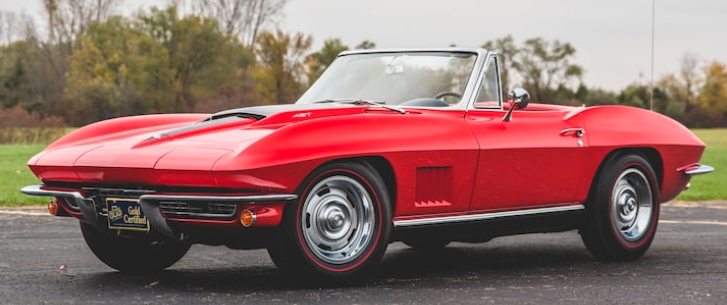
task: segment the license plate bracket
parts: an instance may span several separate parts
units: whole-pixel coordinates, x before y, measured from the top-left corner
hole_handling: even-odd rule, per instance
[[[108,216],[108,229],[121,230],[143,231],[148,232],[150,228],[148,219],[145,216],[138,199],[128,198],[110,198],[105,198]]]

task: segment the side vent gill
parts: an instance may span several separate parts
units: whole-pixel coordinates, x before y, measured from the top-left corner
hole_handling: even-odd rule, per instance
[[[417,168],[414,206],[418,208],[439,207],[448,206],[452,206],[453,188],[453,173],[451,165],[441,167],[423,167]]]

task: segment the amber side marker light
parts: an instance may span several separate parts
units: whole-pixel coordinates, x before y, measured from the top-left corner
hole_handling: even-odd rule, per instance
[[[48,205],[48,211],[51,215],[56,216],[58,215],[58,204],[56,200],[51,200]]]
[[[246,209],[241,212],[240,221],[240,223],[245,227],[250,227],[255,224],[256,215],[251,211],[247,209]]]

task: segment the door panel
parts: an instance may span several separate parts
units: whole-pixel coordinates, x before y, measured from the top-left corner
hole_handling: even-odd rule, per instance
[[[585,150],[582,146],[587,145],[586,135],[578,136],[577,129],[583,127],[579,118],[564,120],[567,112],[561,111],[515,111],[510,122],[501,121],[506,111],[498,110],[469,110],[466,119],[480,146],[479,156],[471,206],[471,210],[476,211],[507,210],[525,208],[554,206],[573,203],[577,200],[576,191],[580,186],[584,173],[581,165],[585,159]]]

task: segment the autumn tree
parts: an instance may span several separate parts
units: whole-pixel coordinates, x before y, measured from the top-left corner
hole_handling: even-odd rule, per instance
[[[653,110],[671,117],[682,122],[690,99],[688,92],[684,90],[684,85],[681,80],[674,74],[668,74],[658,80],[654,89],[654,93]],[[659,98],[659,94],[664,95]]]
[[[312,38],[306,34],[264,30],[274,26],[287,0],[169,0],[185,7],[182,11],[175,5],[144,10],[131,16],[114,16],[114,7],[123,0],[42,0],[46,20],[38,32],[32,17],[0,12],[0,113],[12,115],[23,113],[34,122],[48,122],[47,117],[59,115],[74,126],[112,117],[159,112],[212,112],[237,107],[266,104],[291,103],[348,47],[336,38],[327,39],[319,50],[310,51]],[[643,83],[633,83],[621,90],[606,90],[588,86],[581,81],[583,69],[574,62],[576,49],[568,43],[535,38],[520,43],[509,35],[486,42],[483,47],[499,52],[502,83],[505,92],[518,82],[531,92],[534,101],[572,105],[620,104],[648,108],[650,87]],[[703,67],[695,55],[687,54],[682,58],[680,70],[660,77],[654,89],[654,110],[679,120],[689,126],[710,127],[727,125],[727,65],[715,61]],[[376,43],[366,40],[353,47],[357,49],[372,49]]]
[[[44,10],[47,20],[48,39],[51,43],[66,45],[69,47],[74,42],[76,37],[84,33],[87,28],[91,23],[100,22],[109,17],[120,0],[43,0]]]
[[[665,101],[655,101],[654,106],[654,110],[683,122],[689,121],[689,117],[695,115],[695,112],[702,112],[697,105],[697,87],[701,80],[698,70],[698,60],[695,54],[685,53],[680,60],[680,70],[676,73],[671,73],[664,76],[657,82],[656,86],[665,93],[666,97]]]
[[[305,80],[305,57],[312,44],[312,37],[300,33],[288,34],[278,30],[274,32],[266,32],[259,35],[256,45],[256,52],[258,59],[258,66],[255,72],[255,76],[257,80],[257,90],[263,103],[267,104],[288,103],[295,102],[305,88],[304,84]]]
[[[600,88],[590,88],[584,85],[580,85],[575,95],[580,105],[592,106],[596,105],[613,104],[619,104],[618,96],[618,92],[613,91]]]
[[[488,41],[483,46],[484,49],[495,51],[499,54],[499,63],[502,91],[505,94],[511,90],[511,83],[512,71],[514,70],[513,65],[515,59],[520,49],[516,45],[512,36],[508,34],[507,36]]]
[[[372,49],[376,48],[376,44],[374,42],[367,40],[365,40],[356,45],[354,49]]]
[[[104,22],[92,24],[84,35],[79,37],[78,48],[70,57],[70,72],[64,94],[68,103],[65,108],[69,110],[65,115],[73,123],[85,123],[113,117],[144,113],[151,110],[172,110],[171,107],[164,107],[172,90],[172,72],[168,64],[169,59],[166,52],[157,46],[154,40],[122,17],[114,17]],[[90,112],[77,110],[80,109],[95,109]]]
[[[228,36],[218,30],[216,21],[195,16],[179,16],[175,7],[171,6],[165,9],[154,9],[138,15],[132,20],[121,17],[114,17],[104,22],[92,24],[85,34],[79,37],[79,46],[71,57],[71,67],[64,96],[70,103],[64,108],[72,110],[81,108],[99,109],[90,115],[78,116],[71,121],[78,124],[84,120],[95,120],[109,117],[152,112],[220,111],[215,106],[239,105],[239,100],[229,101],[236,96],[229,88],[238,85],[237,77],[254,62],[251,53]],[[198,107],[199,101],[203,101],[204,107]],[[223,103],[217,103],[223,95]]]
[[[572,62],[575,56],[576,49],[570,44],[557,41],[547,41],[541,38],[533,38],[525,41],[522,48],[520,48],[512,63],[513,68],[517,70],[523,81],[523,86],[529,89],[534,101],[543,102],[549,102],[558,87],[568,87],[574,81],[579,80],[583,74],[583,68]]]
[[[40,95],[47,86],[43,81],[46,76],[36,74],[43,71],[43,63],[41,60],[41,55],[34,41],[20,40],[4,46],[0,46],[0,72],[0,107],[11,108],[19,105],[26,109],[35,110],[37,111],[42,110],[42,106],[44,102]]]
[[[109,17],[120,0],[42,0],[45,21],[45,36],[41,37],[36,33],[30,33],[30,28],[26,26],[28,39],[36,42],[42,56],[43,65],[37,72],[45,85],[41,92],[44,103],[40,108],[49,113],[56,113],[65,110],[64,92],[69,68],[69,59],[79,38],[92,23],[102,21]]]
[[[706,110],[710,117],[715,120],[719,120],[723,122],[727,119],[727,66],[723,63],[714,61],[705,67],[704,72],[704,82],[699,90],[699,94],[697,98],[697,102],[701,108]]]
[[[245,46],[252,46],[255,42],[258,34],[266,27],[274,23],[281,13],[283,8],[286,4],[286,0],[191,0],[194,11],[201,13],[202,16],[213,18],[217,20],[221,30],[226,34],[238,38]]]
[[[163,48],[168,57],[167,65],[171,72],[174,95],[174,111],[190,111],[195,108],[196,102],[194,91],[199,84],[205,81],[205,77],[214,76],[211,72],[219,68],[225,68],[225,59],[221,57],[225,49],[229,47],[229,37],[218,31],[217,21],[196,16],[179,17],[175,5],[162,10],[154,8],[149,13],[139,16],[139,26],[157,43]]]
[[[0,107],[5,108],[12,108],[19,105],[27,109],[40,102],[35,94],[37,89],[35,80],[39,77],[32,75],[39,61],[36,43],[34,36],[34,26],[32,18],[27,15],[0,11]]]
[[[696,55],[692,53],[686,53],[681,57],[679,76],[681,80],[681,90],[686,99],[686,102],[690,105],[695,104],[695,101],[697,86],[701,79],[698,72],[699,61]]]
[[[308,68],[307,75],[308,83],[311,84],[320,76],[337,57],[340,53],[349,49],[348,46],[344,45],[341,40],[336,38],[337,39],[327,39],[321,49],[307,56],[306,61]]]
[[[35,35],[35,25],[32,17],[24,13],[20,14],[9,12],[0,11],[0,45],[8,45],[17,41],[23,40]]]

